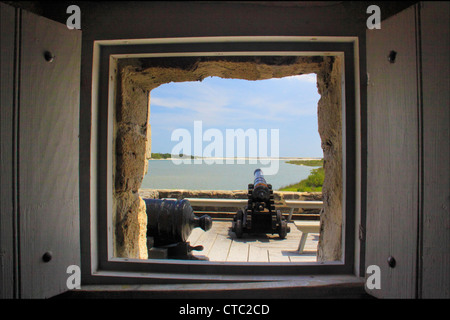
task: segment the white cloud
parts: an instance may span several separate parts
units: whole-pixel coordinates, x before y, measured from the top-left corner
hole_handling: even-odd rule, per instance
[[[273,78],[269,80],[285,80],[292,81],[290,80],[296,81],[312,83],[316,83],[316,74],[314,73],[310,73],[312,74],[306,74],[290,76],[285,77],[281,78]]]
[[[302,75],[297,77],[298,80],[312,83],[316,83],[317,82],[316,78],[316,74],[312,73],[313,74],[308,74]]]
[[[169,94],[152,93],[150,99],[150,105],[152,106],[173,109],[177,108],[190,110],[196,113],[200,113],[201,114],[219,110],[228,105],[230,99],[224,90],[219,90],[210,86],[194,85],[190,85],[189,87],[183,86],[177,87],[179,88],[174,87],[172,92],[178,92],[177,96],[172,96]]]
[[[275,90],[268,90],[271,86],[258,87],[255,82],[249,82],[242,80],[231,83],[227,79],[222,82],[213,81],[209,82],[205,79],[202,83],[196,82],[174,83],[167,87],[161,86],[161,90],[152,92],[149,105],[153,106],[151,124],[153,125],[168,127],[192,125],[194,120],[202,120],[206,127],[244,127],[260,125],[267,126],[281,126],[287,122],[305,116],[317,115],[317,102],[307,93],[300,92],[294,89],[297,94],[292,94],[292,86],[286,86],[282,84],[274,86]],[[315,74],[308,74],[299,76],[285,77],[283,80],[315,83]],[[166,108],[158,111],[155,107]],[[297,84],[292,83],[295,88]],[[302,87],[306,87],[305,83]]]

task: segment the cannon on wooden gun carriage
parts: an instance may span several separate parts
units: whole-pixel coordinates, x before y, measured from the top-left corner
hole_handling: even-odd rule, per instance
[[[278,233],[281,239],[285,238],[290,229],[280,211],[275,209],[272,186],[266,182],[261,169],[256,169],[254,172],[254,183],[248,185],[248,199],[247,206],[242,210],[238,210],[233,219],[232,230],[238,238],[242,237],[244,233],[252,234],[265,233]]]
[[[192,247],[187,240],[193,229],[198,227],[208,232],[212,225],[212,218],[208,215],[204,215],[200,217],[196,216],[188,200],[184,199],[180,200],[156,199],[144,199],[146,204],[147,222],[147,242],[149,258],[189,259],[197,259],[191,253],[192,250],[199,251],[203,250],[203,246],[198,246]]]

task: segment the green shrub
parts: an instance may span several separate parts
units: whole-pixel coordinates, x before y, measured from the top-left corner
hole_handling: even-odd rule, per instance
[[[298,183],[294,184],[284,187],[280,188],[279,191],[286,191],[309,192],[321,192],[324,180],[324,171],[323,167],[319,167],[321,168],[313,169],[308,177]]]

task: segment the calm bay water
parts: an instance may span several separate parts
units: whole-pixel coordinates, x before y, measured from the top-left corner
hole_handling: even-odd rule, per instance
[[[261,163],[253,164],[248,163],[248,159],[244,164],[237,164],[236,161],[232,164],[207,164],[203,162],[200,164],[182,164],[176,165],[170,160],[149,160],[148,169],[148,173],[144,178],[141,187],[143,189],[177,189],[200,190],[242,190],[247,189],[248,184],[253,182],[254,177],[253,174],[255,169],[261,168],[264,173],[264,168],[268,168],[270,165]],[[274,191],[281,187],[298,182],[306,178],[314,167],[290,164],[283,160],[273,160],[279,162],[278,171],[275,175],[265,175],[267,183],[271,184]]]

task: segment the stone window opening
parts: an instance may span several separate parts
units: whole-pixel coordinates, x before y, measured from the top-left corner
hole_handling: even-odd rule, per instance
[[[148,159],[151,155],[151,129],[149,125],[151,102],[151,90],[165,83],[173,82],[198,81],[210,76],[249,80],[258,80],[312,73],[317,74],[317,87],[321,97],[318,104],[318,121],[324,160],[325,179],[323,187],[323,195],[324,209],[321,215],[321,229],[318,250],[318,261],[333,261],[340,260],[342,256],[342,203],[343,199],[342,162],[342,62],[340,56],[234,56],[229,57],[195,57],[119,59],[116,96],[116,108],[114,116],[113,150],[113,197],[114,257],[147,259],[145,204],[139,194],[140,183],[147,170]]]

